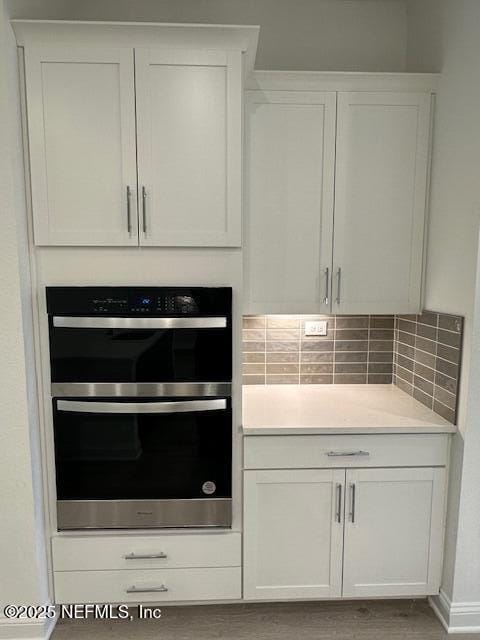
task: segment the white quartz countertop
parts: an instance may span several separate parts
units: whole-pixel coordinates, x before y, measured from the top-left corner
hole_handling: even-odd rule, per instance
[[[245,435],[292,434],[424,433],[453,433],[457,428],[393,385],[249,385],[243,387],[243,431]]]

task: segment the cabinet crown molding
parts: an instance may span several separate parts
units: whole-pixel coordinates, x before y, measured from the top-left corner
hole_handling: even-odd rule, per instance
[[[244,70],[250,73],[254,67],[260,27],[255,25],[239,25],[127,22],[39,20],[12,20],[11,24],[19,46],[46,44],[53,45],[87,45],[107,47],[152,47],[174,49],[236,50],[244,53]]]

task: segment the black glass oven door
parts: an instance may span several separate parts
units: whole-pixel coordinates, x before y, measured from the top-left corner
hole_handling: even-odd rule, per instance
[[[105,401],[54,400],[54,427],[57,500],[153,500],[231,498],[231,454],[232,422],[230,400],[226,398],[211,399],[181,399]]]
[[[51,379],[53,383],[74,382],[230,382],[232,374],[232,346],[231,327],[227,318],[58,318],[52,317],[50,323]]]

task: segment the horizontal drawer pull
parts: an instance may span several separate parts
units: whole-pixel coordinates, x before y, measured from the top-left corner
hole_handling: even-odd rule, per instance
[[[168,592],[168,588],[164,585],[162,584],[161,586],[157,587],[151,587],[139,588],[133,585],[132,587],[126,589],[126,593],[159,593]]]
[[[173,317],[169,318],[163,317],[93,317],[53,316],[53,326],[61,328],[111,329],[177,329],[196,329],[227,328],[227,317]]]
[[[166,559],[168,555],[163,552],[161,552],[154,554],[136,554],[132,552],[132,553],[126,555],[123,557],[127,560],[146,559]]]
[[[368,456],[371,454],[367,451],[359,450],[355,451],[330,451],[325,454],[329,457],[343,457],[364,456]]]
[[[224,399],[213,399],[211,400],[195,400],[164,402],[145,402],[141,403],[131,402],[108,402],[86,401],[57,400],[57,410],[66,412],[99,413],[126,414],[157,414],[210,411],[227,409],[227,401]]]

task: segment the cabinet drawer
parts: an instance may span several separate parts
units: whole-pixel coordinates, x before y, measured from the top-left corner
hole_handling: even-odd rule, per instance
[[[241,599],[241,567],[218,567],[220,568],[161,569],[125,571],[70,571],[54,572],[55,603],[121,603],[220,600]]]
[[[448,450],[448,435],[440,434],[387,435],[294,435],[248,436],[244,438],[244,469],[316,468],[420,466],[446,466]]]
[[[210,532],[197,534],[164,534],[141,536],[102,536],[54,537],[52,541],[53,563],[54,571],[125,570],[194,567],[218,567],[241,566],[241,533]],[[159,556],[157,557],[140,557],[138,556]],[[132,559],[125,557],[132,555]]]

